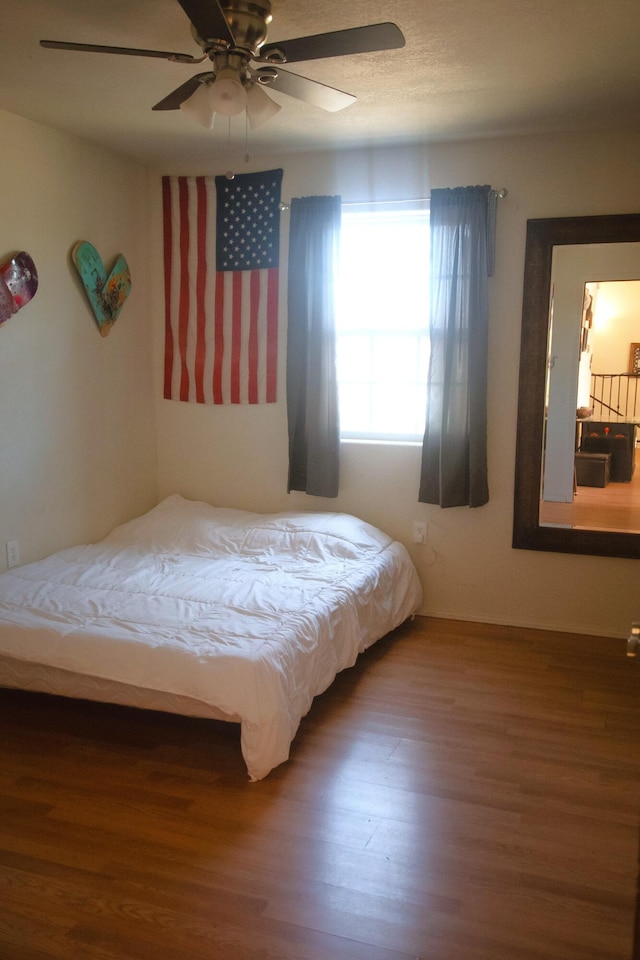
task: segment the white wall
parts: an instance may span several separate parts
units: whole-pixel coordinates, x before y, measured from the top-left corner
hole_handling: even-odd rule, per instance
[[[428,196],[430,188],[483,182],[508,189],[510,196],[499,204],[496,277],[491,281],[489,377],[489,465],[490,503],[480,509],[443,509],[417,502],[420,453],[418,447],[343,444],[341,492],[336,500],[318,500],[299,493],[287,495],[287,435],[285,390],[287,221],[282,232],[279,391],[278,403],[259,407],[209,407],[161,400],[163,333],[160,174],[212,174],[224,172],[228,161],[210,169],[171,169],[149,174],[153,207],[155,348],[159,495],[175,492],[219,504],[262,511],[290,509],[329,509],[357,513],[407,544],[424,582],[425,612],[437,616],[626,636],[631,621],[640,615],[637,561],[521,551],[511,549],[513,485],[525,234],[527,218],[632,212],[640,210],[640,136],[634,132],[499,140],[264,159],[245,169],[284,168],[283,197],[337,192],[346,200]],[[428,544],[416,548],[409,543],[413,518],[428,522]]]
[[[5,569],[4,541],[18,538],[23,560],[34,559],[69,544],[98,538],[116,523],[142,512],[169,492],[255,510],[328,509],[357,513],[407,543],[425,585],[425,611],[434,615],[624,636],[640,612],[637,561],[518,551],[511,549],[512,501],[525,231],[527,218],[640,211],[640,137],[638,133],[517,139],[265,159],[247,169],[284,166],[283,197],[336,192],[349,199],[428,196],[431,187],[485,182],[510,191],[499,207],[496,277],[491,281],[489,400],[489,505],[474,510],[418,504],[419,447],[344,444],[341,491],[336,501],[319,501],[299,493],[286,495],[287,437],[285,392],[287,220],[283,224],[278,403],[257,407],[206,407],[161,400],[163,329],[160,173],[223,173],[227,160],[209,170],[177,169],[149,172],[75,138],[0,111],[2,191],[0,195],[0,258],[22,248],[33,254],[41,277],[36,299],[0,328],[0,569]],[[133,291],[109,337],[100,337],[69,256],[73,244],[82,238],[93,242],[109,264],[120,251],[127,257],[133,274]],[[412,519],[428,520],[428,544],[416,548],[409,543]]]
[[[640,342],[640,280],[633,281],[603,282],[598,284],[595,299],[596,306],[591,340],[593,357],[592,366],[592,373],[623,373],[630,372],[630,344]]]
[[[39,288],[34,300],[0,327],[0,570],[5,569],[5,540],[19,539],[22,561],[35,559],[68,545],[101,537],[114,525],[149,508],[156,500],[156,466],[149,297],[149,278],[147,178],[145,170],[76,138],[0,111],[0,260],[24,249],[33,256],[39,275]],[[110,267],[118,252],[126,256],[133,276],[132,293],[109,336],[100,336],[69,254],[77,240],[92,241]]]

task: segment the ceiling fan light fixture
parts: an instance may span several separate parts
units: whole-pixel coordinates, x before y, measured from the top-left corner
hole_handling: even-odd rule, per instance
[[[193,94],[186,100],[180,104],[180,108],[191,117],[199,124],[205,128],[212,129],[214,123],[215,109],[211,94],[212,89],[212,85],[208,83],[201,83]]]
[[[210,97],[213,109],[217,113],[232,116],[239,114],[247,108],[247,93],[236,71],[224,69],[220,71],[210,88]]]
[[[276,103],[270,96],[269,97],[258,83],[255,83],[250,85],[247,91],[247,116],[250,129],[255,129],[274,117],[281,110],[281,105]]]

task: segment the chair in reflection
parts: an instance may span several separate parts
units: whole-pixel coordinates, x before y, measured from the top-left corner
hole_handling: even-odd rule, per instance
[[[580,452],[587,454],[610,454],[611,458],[609,479],[613,482],[627,482],[632,479],[635,466],[634,458],[635,450],[635,437],[636,423],[598,422],[590,421],[582,424],[582,433],[580,445]]]

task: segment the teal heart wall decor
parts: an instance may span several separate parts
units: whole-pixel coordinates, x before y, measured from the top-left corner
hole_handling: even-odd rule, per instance
[[[119,315],[131,289],[131,277],[127,262],[123,255],[119,254],[108,276],[100,254],[92,244],[86,241],[79,241],[72,250],[72,259],[77,269],[81,279],[101,335],[107,336]]]

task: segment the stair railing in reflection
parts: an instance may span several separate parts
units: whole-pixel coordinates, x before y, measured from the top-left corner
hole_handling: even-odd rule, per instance
[[[636,374],[592,374],[590,391],[593,410],[592,418],[596,421],[640,422],[640,376]]]

